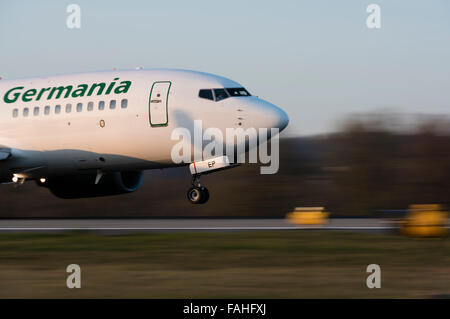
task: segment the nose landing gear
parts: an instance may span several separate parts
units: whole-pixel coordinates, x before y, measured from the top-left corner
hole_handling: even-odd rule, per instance
[[[192,187],[188,189],[187,196],[188,200],[193,204],[202,204],[206,203],[209,199],[209,193],[208,189],[200,184],[200,174],[194,174],[192,178]]]
[[[192,187],[188,190],[187,195],[188,200],[193,204],[203,204],[207,202],[209,198],[209,193],[207,189],[200,184],[200,178],[201,174],[208,174],[217,171],[228,169],[237,166],[231,164],[227,156],[217,156],[219,157],[210,158],[202,161],[192,162],[189,166],[190,171],[192,175]]]

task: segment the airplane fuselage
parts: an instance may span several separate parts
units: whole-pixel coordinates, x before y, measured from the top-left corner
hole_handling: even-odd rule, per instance
[[[0,148],[9,149],[13,160],[0,161],[3,171],[21,172],[24,176],[34,179],[44,176],[75,174],[80,172],[99,171],[143,170],[183,165],[172,161],[171,151],[176,141],[170,138],[174,128],[184,127],[192,130],[194,120],[202,120],[204,127],[213,127],[225,132],[226,128],[275,127],[284,128],[287,124],[287,117],[283,111],[272,104],[250,95],[239,83],[216,75],[192,71],[163,69],[116,71],[76,74],[15,80],[0,80]],[[242,89],[224,92],[226,88]]]

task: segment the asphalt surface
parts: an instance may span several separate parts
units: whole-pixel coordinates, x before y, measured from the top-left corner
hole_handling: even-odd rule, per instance
[[[222,231],[253,230],[347,230],[370,231],[388,231],[396,228],[395,222],[389,220],[372,218],[338,218],[334,219],[330,219],[327,224],[310,226],[306,225],[295,225],[290,223],[285,219],[19,219],[15,220],[11,219],[0,220],[0,232],[43,231],[73,231],[77,230],[96,231]]]

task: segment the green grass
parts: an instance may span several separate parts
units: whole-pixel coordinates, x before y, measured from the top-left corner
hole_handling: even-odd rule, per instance
[[[83,297],[142,298],[241,298],[338,298],[429,297],[450,294],[450,239],[413,239],[394,235],[324,232],[285,231],[281,232],[170,233],[153,233],[121,235],[105,235],[81,232],[57,234],[0,234],[0,298],[20,297],[57,298]],[[82,271],[82,289],[69,289],[65,287],[66,266],[73,263],[80,264]],[[382,289],[368,289],[365,284],[367,276],[366,267],[372,263],[380,264],[382,273]]]

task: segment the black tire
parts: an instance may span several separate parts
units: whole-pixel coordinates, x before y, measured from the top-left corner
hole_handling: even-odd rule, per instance
[[[187,197],[189,201],[193,204],[200,204],[204,198],[205,197],[204,193],[201,188],[197,187],[191,187],[187,192]]]
[[[209,192],[207,188],[205,187],[201,187],[202,197],[200,204],[202,204],[206,203],[209,199],[210,195],[209,197]]]

